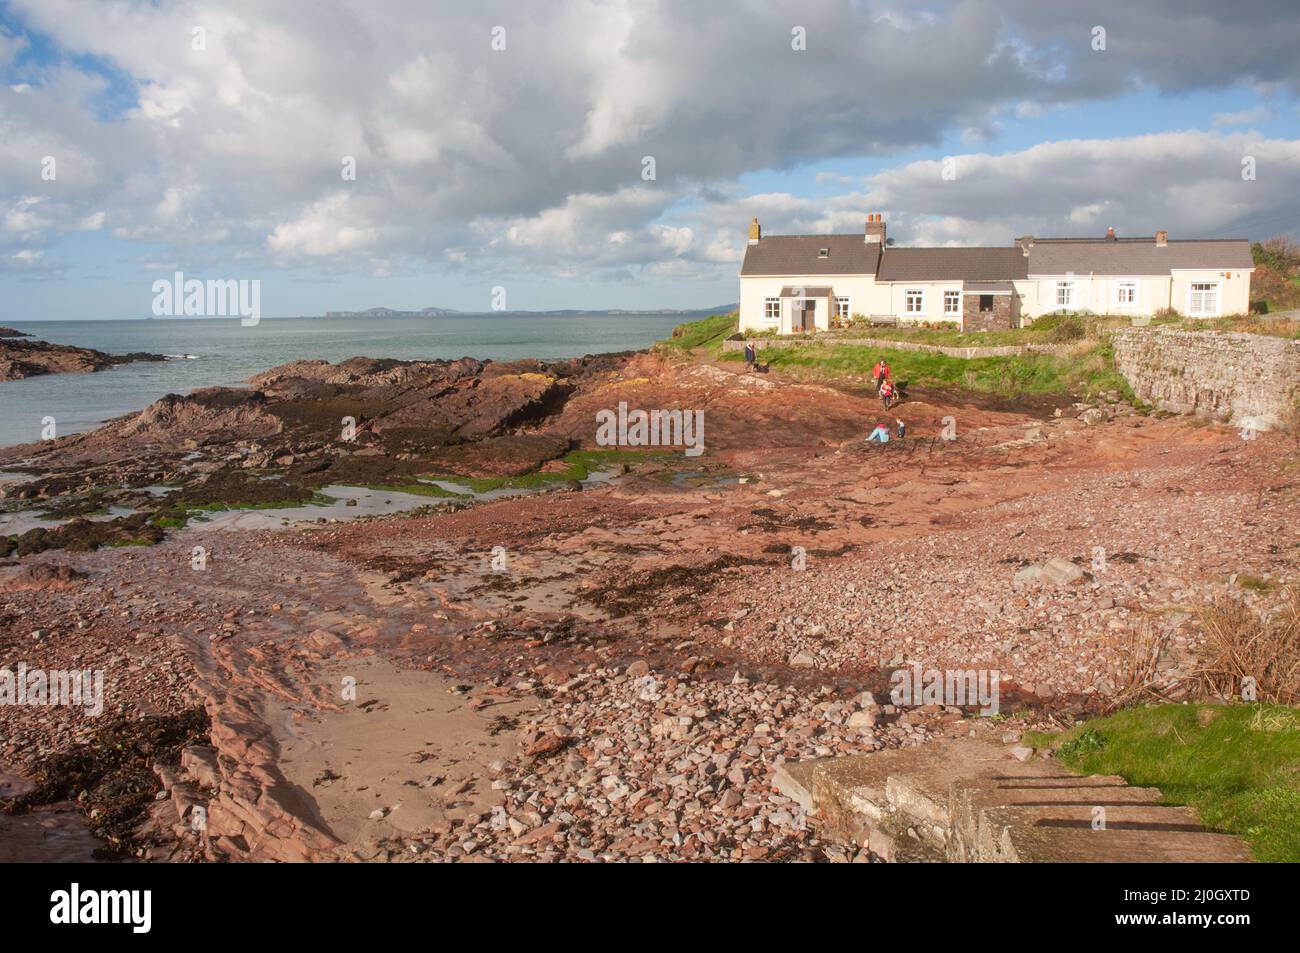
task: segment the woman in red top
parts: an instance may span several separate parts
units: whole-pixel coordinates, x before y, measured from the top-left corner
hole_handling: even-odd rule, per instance
[[[890,377],[890,367],[882,357],[873,370],[873,381],[876,384],[878,391]]]

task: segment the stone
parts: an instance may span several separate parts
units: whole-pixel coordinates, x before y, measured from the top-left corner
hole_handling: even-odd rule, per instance
[[[1072,583],[1084,577],[1084,571],[1072,562],[1061,557],[1054,557],[1042,566],[1042,578],[1046,581],[1058,586]]]

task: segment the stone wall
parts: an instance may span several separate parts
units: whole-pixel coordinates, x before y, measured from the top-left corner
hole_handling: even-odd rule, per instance
[[[1234,332],[1194,331],[1155,327],[1119,329],[1113,336],[1115,366],[1141,400],[1172,412],[1201,414],[1236,423],[1251,423],[1259,430],[1279,427],[1300,395],[1300,341]]]
[[[1013,294],[990,294],[986,296],[969,292],[962,295],[963,309],[963,330],[967,332],[995,330],[1008,330],[1018,327],[1018,297]],[[993,308],[989,311],[980,311],[980,297],[987,297]]]

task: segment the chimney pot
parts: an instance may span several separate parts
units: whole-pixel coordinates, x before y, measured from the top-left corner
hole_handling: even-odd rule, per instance
[[[883,246],[885,242],[886,227],[881,213],[869,213],[864,236],[865,243],[877,243]]]

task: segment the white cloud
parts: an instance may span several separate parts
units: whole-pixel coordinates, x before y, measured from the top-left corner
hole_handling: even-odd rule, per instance
[[[1289,22],[1283,2],[1250,19],[1221,4],[1188,18],[1172,0],[1102,2],[1097,11],[1030,0],[957,0],[933,11],[890,0],[805,0],[795,13],[776,4],[708,5],[689,0],[575,0],[533,6],[498,0],[452,5],[410,0],[320,0],[310,11],[252,0],[194,0],[175,6],[132,0],[10,0],[13,18],[51,37],[61,50],[112,65],[137,101],[119,115],[100,116],[108,80],[79,57],[41,64],[0,96],[0,256],[74,231],[102,229],[124,241],[162,242],[180,264],[219,255],[257,263],[321,262],[339,270],[514,268],[562,273],[693,275],[734,271],[750,214],[798,231],[859,230],[866,210],[889,210],[892,235],[935,242],[1005,241],[1013,232],[1103,226],[1150,229],[1152,221],[1203,232],[1294,207],[1294,143],[1227,136],[1252,110],[1219,117],[1220,132],[1048,144],[1004,157],[975,152],[1009,115],[1026,121],[1077,102],[1117,96],[1145,85],[1173,93],[1245,83],[1278,98],[1300,89],[1300,33],[1258,29],[1259,22]],[[967,142],[957,183],[941,183],[935,163],[910,163],[867,179],[822,172],[816,184],[844,190],[830,199],[737,194],[746,173],[943,147],[956,134]],[[1239,181],[1239,157],[1248,147],[1260,162],[1257,182]],[[1096,55],[1087,45],[1093,22],[1108,24],[1109,51]],[[0,65],[15,60],[23,41],[0,34]],[[791,17],[808,31],[808,51],[790,50]],[[40,158],[58,158],[57,182],[40,180]],[[507,50],[491,50],[492,24],[507,25]],[[658,181],[640,180],[645,155],[655,156]],[[356,181],[339,176],[342,156],[356,157]],[[191,49],[191,26],[206,29],[207,50]]]
[[[1264,122],[1272,118],[1273,114],[1272,109],[1265,104],[1251,108],[1231,113],[1216,113],[1213,117],[1212,124],[1217,128],[1222,127],[1249,126]]]

